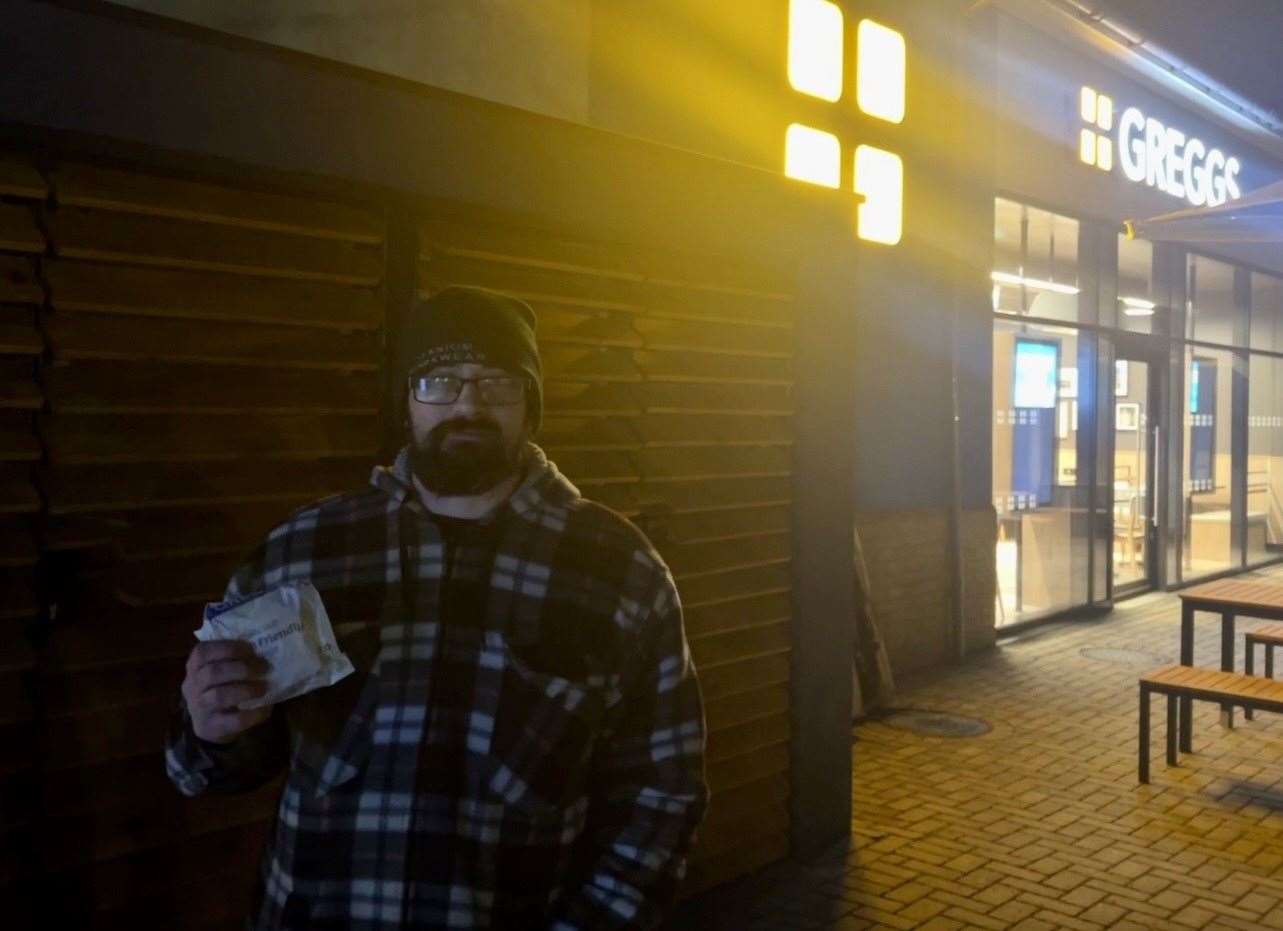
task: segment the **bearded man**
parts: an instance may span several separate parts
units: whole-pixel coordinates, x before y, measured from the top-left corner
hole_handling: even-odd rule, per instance
[[[272,531],[231,578],[225,599],[308,581],[319,591],[342,648],[357,670],[339,683],[261,709],[240,707],[265,694],[265,664],[244,639],[199,642],[188,659],[178,713],[165,747],[168,775],[184,795],[245,792],[288,770],[249,925],[253,929],[578,929],[655,927],[670,910],[705,803],[703,710],[672,576],[646,537],[623,517],[582,497],[533,441],[542,418],[542,373],[532,309],[521,301],[481,289],[451,287],[420,303],[406,329],[397,379],[404,388],[407,443],[390,467],[375,468],[369,488],[305,506]]]

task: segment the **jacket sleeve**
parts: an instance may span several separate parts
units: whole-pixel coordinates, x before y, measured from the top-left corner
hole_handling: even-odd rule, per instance
[[[593,755],[588,825],[575,859],[581,865],[551,924],[552,931],[654,928],[668,915],[685,872],[685,861],[708,801],[704,773],[705,729],[701,696],[684,631],[680,603],[670,576],[664,571],[665,583],[655,601],[653,640],[632,686],[624,695],[613,730],[602,737]]]
[[[218,744],[205,741],[195,735],[185,702],[180,698],[166,738],[165,757],[167,775],[182,794],[190,797],[205,794],[230,794],[250,791],[268,782],[284,769],[288,761],[288,734],[283,715],[277,707],[267,722],[250,729],[228,744]]]
[[[248,730],[227,745],[208,742],[196,736],[185,700],[180,695],[165,738],[165,762],[167,775],[182,794],[190,797],[206,793],[225,794],[247,792],[268,782],[284,769],[289,759],[289,734],[282,710],[275,706],[269,720]],[[266,544],[258,547],[233,575],[225,591],[224,600],[263,588],[263,570],[266,548]]]

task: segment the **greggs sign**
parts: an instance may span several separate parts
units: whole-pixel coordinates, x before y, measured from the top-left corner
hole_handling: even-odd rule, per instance
[[[1082,162],[1110,172],[1116,160],[1125,177],[1136,183],[1142,183],[1196,206],[1216,206],[1242,197],[1238,177],[1242,167],[1239,159],[1207,145],[1200,139],[1145,115],[1138,107],[1129,107],[1118,116],[1115,127],[1113,99],[1085,86],[1081,92],[1080,111],[1082,119],[1092,127],[1080,129],[1079,154]]]

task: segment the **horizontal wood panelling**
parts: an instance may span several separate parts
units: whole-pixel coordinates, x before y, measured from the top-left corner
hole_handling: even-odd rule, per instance
[[[632,351],[614,348],[564,347],[554,346],[540,352],[544,379],[555,381],[636,383],[643,379],[635,362]]]
[[[713,764],[750,754],[769,746],[788,742],[792,730],[788,713],[784,712],[747,721],[741,724],[713,731],[708,735],[707,762]]]
[[[790,677],[790,664],[788,653],[779,653],[748,658],[744,660],[705,668],[697,667],[703,696],[706,701],[718,700],[771,685],[786,684]]]
[[[9,623],[35,617],[39,614],[40,607],[35,588],[35,580],[31,570],[24,568],[0,568],[0,622]]]
[[[789,743],[779,743],[732,759],[709,763],[706,768],[707,781],[710,789],[714,793],[728,790],[773,775],[787,773],[790,764]]]
[[[0,410],[37,410],[43,405],[43,396],[35,377],[35,364],[33,359],[20,356],[0,356]]]
[[[789,706],[789,692],[786,684],[769,686],[719,699],[710,700],[705,703],[705,714],[707,726],[710,733],[737,726],[753,720],[786,712]]]
[[[706,862],[727,853],[782,835],[787,835],[789,824],[789,812],[784,804],[777,804],[764,807],[729,828],[705,830],[699,845],[699,862]]]
[[[125,463],[235,460],[308,459],[334,457],[373,458],[379,447],[378,420],[368,415],[260,414],[202,414],[197,431],[189,414],[65,414],[44,419],[40,429],[53,464]]]
[[[765,626],[748,628],[710,636],[694,638],[691,645],[692,651],[697,663],[705,669],[721,664],[740,662],[744,660],[783,653],[790,649],[791,637],[788,622]]]
[[[115,708],[109,708],[74,716],[65,716],[48,720],[42,728],[38,740],[45,767],[49,770],[71,768],[138,756],[157,754],[158,744],[173,713],[177,698],[175,693],[167,693],[146,703],[132,706],[126,716]]]
[[[30,257],[4,254],[0,252],[0,303],[33,304],[38,305],[44,302],[44,290],[37,278],[33,261]]]
[[[766,865],[786,857],[790,851],[788,833],[781,833],[749,845],[744,845],[714,858],[693,861],[683,888],[685,894],[691,895],[699,893],[737,877],[751,873]]]
[[[181,667],[183,659],[195,643],[194,632],[201,624],[202,603],[134,607],[115,602],[109,593],[84,604],[71,603],[59,609],[61,615],[67,622],[44,650],[41,658],[49,670],[69,672],[174,660],[175,667]]]
[[[90,314],[54,313],[47,319],[47,333],[55,361],[64,362],[84,359],[212,363],[236,366],[376,372],[380,364],[378,345],[372,334],[360,333],[342,334],[319,330],[253,325],[232,328],[223,323]],[[243,368],[228,377],[248,377]]]
[[[129,606],[149,605],[170,605],[198,601],[217,601],[230,575],[240,563],[244,553],[220,556],[207,555],[161,559],[155,558],[120,563],[115,573],[117,598]]]
[[[4,196],[41,201],[45,200],[48,195],[48,184],[29,158],[23,154],[0,154],[0,196]]]
[[[176,795],[172,788],[157,787],[149,803],[141,802],[131,807],[100,807],[90,812],[68,816],[53,816],[45,819],[39,845],[46,869],[59,870],[96,861],[107,860],[154,848],[199,842],[199,837],[215,826],[223,828],[258,822],[273,816],[280,791],[279,785],[270,785],[251,794],[198,799],[186,801]],[[152,762],[163,772],[163,760],[156,756]]]
[[[221,463],[53,467],[42,474],[41,485],[49,500],[49,511],[54,514],[65,514],[238,503],[290,502],[300,504],[363,486],[369,479],[370,465],[364,459],[308,462]]]
[[[266,536],[268,531],[286,518],[292,509],[287,505],[274,504],[258,505],[249,504],[217,508],[154,512],[132,512],[120,517],[122,525],[114,539],[121,557],[129,561],[166,556],[195,556],[205,554],[246,553]]]
[[[380,402],[379,378],[373,371],[349,374],[311,370],[279,370],[265,367],[252,372],[236,367],[137,361],[123,367],[116,362],[83,360],[74,365],[49,366],[44,372],[45,389],[54,414],[89,413],[146,413],[199,412],[203,414],[280,414],[309,413],[377,415]]]
[[[543,446],[560,450],[633,451],[640,449],[641,443],[631,423],[623,418],[570,416],[554,411],[548,411],[545,415],[538,442]]]
[[[139,851],[127,857],[77,866],[53,872],[52,877],[68,895],[99,909],[120,907],[137,898],[159,893],[173,886],[194,883],[213,884],[223,893],[232,892],[231,888],[215,881],[223,876],[229,864],[239,863],[251,870],[255,868],[269,831],[268,823],[259,822],[225,829],[201,836],[200,843],[186,843],[167,848]]]
[[[760,569],[756,568],[731,571],[714,575],[693,577],[684,582],[682,588],[684,603],[691,607],[749,598],[758,594],[774,594],[789,590],[791,585],[791,573],[788,566],[771,566]]]
[[[24,410],[0,409],[0,461],[11,462],[38,462],[41,458],[41,446],[35,432],[32,413]]]
[[[664,520],[665,530],[673,543],[690,544],[725,541],[771,534],[788,533],[791,529],[791,515],[789,507],[782,506],[749,507],[695,514],[676,514],[666,516]]]
[[[651,491],[663,502],[665,513],[704,513],[748,506],[775,505],[788,505],[791,500],[791,482],[785,475],[767,478],[749,477],[730,477],[718,480],[683,478],[671,478],[658,485],[659,479],[653,475],[647,478],[652,485]]]
[[[44,343],[40,335],[32,308],[19,305],[0,305],[0,353],[14,355],[31,357],[38,356],[44,351]]]
[[[383,223],[367,209],[258,191],[249,191],[181,179],[165,178],[83,164],[67,163],[60,166],[52,173],[57,200],[61,204],[221,224],[245,229],[269,230],[325,239],[337,239],[374,245],[383,242]]]
[[[706,293],[722,293],[787,305],[791,304],[788,281],[757,264],[744,264],[720,256],[714,263],[706,256],[683,255],[636,245],[566,239],[544,231],[526,231],[500,226],[480,227],[435,220],[424,221],[419,232],[425,257],[440,253],[523,267],[555,269],[589,276],[681,288]]]
[[[638,428],[647,445],[653,447],[676,447],[717,445],[739,447],[760,445],[789,446],[793,439],[791,419],[786,417],[740,416],[721,414],[647,414],[639,419]]]
[[[757,416],[791,416],[793,406],[790,386],[743,384],[661,382],[651,381],[635,390],[650,413],[738,413]]]
[[[782,390],[792,386],[791,364],[787,359],[763,358],[740,356],[709,355],[701,353],[645,350],[637,353],[637,365],[647,373],[648,380],[663,381],[774,386]]]
[[[690,638],[707,636],[777,623],[788,623],[792,611],[791,596],[789,591],[755,595],[749,595],[719,603],[700,606],[685,604],[685,621]]]
[[[51,716],[78,716],[109,708],[145,704],[155,700],[158,694],[176,695],[184,672],[182,666],[163,660],[148,662],[144,661],[125,666],[66,672],[44,664],[35,682],[41,696],[43,712]]]
[[[712,794],[704,826],[705,831],[723,831],[749,816],[756,810],[778,806],[786,806],[790,795],[790,785],[787,776],[776,774],[762,779]]]
[[[32,467],[25,463],[7,463],[0,460],[0,514],[12,515],[34,513],[40,511],[41,499],[32,482]]]
[[[791,557],[791,537],[786,533],[782,533],[706,543],[671,545],[664,549],[664,555],[675,577],[681,581],[697,576],[740,568],[773,565],[788,561]]]
[[[38,254],[45,252],[45,239],[36,222],[32,205],[0,202],[0,250],[14,252]]]
[[[376,293],[368,288],[304,281],[274,280],[213,273],[51,259],[45,263],[44,273],[53,306],[60,310],[107,314],[300,326],[349,331],[378,329],[383,310]]]
[[[371,286],[380,283],[382,275],[381,249],[371,246],[246,229],[234,229],[179,220],[68,207],[49,212],[49,231],[55,254],[60,257],[237,274]]]
[[[587,384],[579,382],[546,381],[544,385],[544,402],[546,411],[574,415],[636,416],[641,414],[642,406],[636,394],[637,386],[628,384]]]

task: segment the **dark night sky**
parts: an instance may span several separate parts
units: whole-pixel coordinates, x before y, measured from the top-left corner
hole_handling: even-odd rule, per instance
[[[1283,119],[1283,0],[1089,0],[1088,5],[1159,45],[1249,101]]]

